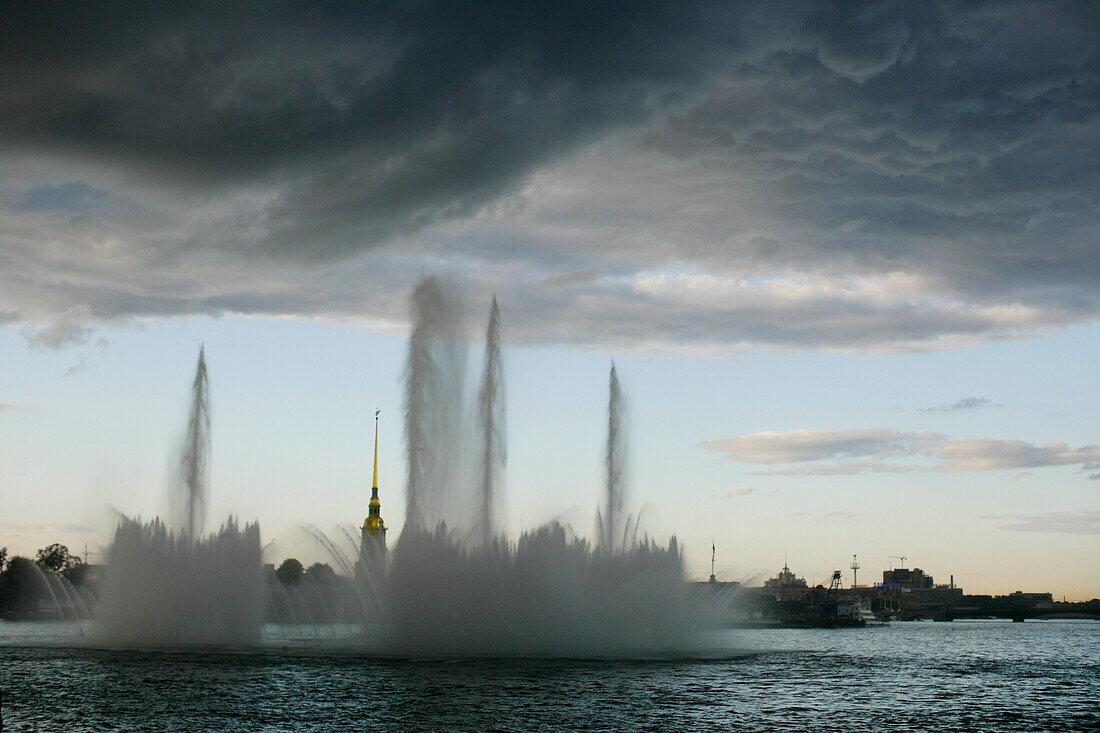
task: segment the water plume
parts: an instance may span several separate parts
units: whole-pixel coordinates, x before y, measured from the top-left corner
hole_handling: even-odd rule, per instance
[[[180,461],[181,488],[174,495],[174,509],[178,526],[189,536],[196,537],[201,534],[205,520],[208,460],[210,448],[210,422],[207,372],[204,345],[200,349],[196,372],[192,385],[192,397],[186,439]]]
[[[479,532],[483,545],[488,545],[494,536],[495,530],[493,513],[502,469],[507,459],[504,426],[503,374],[500,345],[499,309],[495,295],[492,299],[486,337],[484,367],[478,401],[479,419],[481,430],[480,490],[478,498],[479,512],[475,528]]]
[[[625,435],[623,429],[623,401],[615,365],[612,361],[609,378],[608,427],[605,457],[605,502],[602,515],[598,514],[598,522],[600,546],[607,551],[612,552],[623,549],[628,545],[628,523],[623,515],[624,489]]]
[[[465,466],[463,433],[465,364],[465,345],[463,341],[461,309],[457,296],[447,290],[437,278],[429,277],[420,283],[412,295],[412,328],[405,370],[406,388],[405,400],[407,472],[407,489],[406,526],[431,530],[443,522],[468,526],[472,517],[471,506],[459,493],[459,485]]]

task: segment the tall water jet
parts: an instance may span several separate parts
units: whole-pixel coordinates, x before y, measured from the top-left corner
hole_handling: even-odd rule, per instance
[[[626,523],[623,515],[624,495],[625,438],[622,422],[623,405],[621,391],[614,362],[612,362],[609,379],[608,428],[605,458],[605,502],[603,512],[598,521],[601,546],[608,552],[626,548]]]
[[[106,642],[145,645],[253,644],[259,641],[262,618],[261,549],[259,527],[254,522],[241,529],[231,517],[216,534],[202,535],[207,495],[206,477],[210,447],[209,393],[204,348],[200,351],[188,418],[187,436],[180,462],[180,481],[173,482],[170,509],[175,519],[173,528],[166,527],[158,518],[146,524],[121,516],[108,556],[108,564],[99,617]]]
[[[196,537],[201,534],[205,520],[206,498],[206,483],[210,442],[210,422],[207,372],[203,345],[200,349],[196,372],[192,385],[192,398],[188,421],[187,435],[180,461],[181,490],[175,494],[174,509],[178,525],[188,536]]]
[[[495,295],[492,299],[486,337],[484,367],[478,402],[481,439],[479,510],[476,526],[483,544],[489,545],[495,533],[493,513],[501,471],[507,458],[504,425],[503,373],[500,346],[499,309]]]
[[[464,413],[463,389],[465,369],[465,348],[461,338],[461,310],[455,296],[447,292],[436,278],[428,277],[418,286],[412,297],[412,329],[405,371],[406,387],[405,409],[406,413],[407,492],[406,529],[434,530],[443,521],[468,526],[472,515],[470,504],[459,493],[465,462],[462,420]]]

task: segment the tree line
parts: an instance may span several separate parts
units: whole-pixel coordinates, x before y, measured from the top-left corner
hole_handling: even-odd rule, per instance
[[[36,614],[42,605],[50,602],[49,574],[57,576],[74,587],[83,586],[88,576],[88,566],[78,555],[73,555],[65,545],[54,543],[37,551],[33,559],[21,556],[8,557],[7,547],[0,547],[0,615],[8,617]]]
[[[298,585],[304,582],[320,585],[330,585],[338,582],[338,576],[329,564],[317,562],[312,564],[307,570],[300,561],[294,558],[287,558],[275,571],[275,579],[285,585]]]

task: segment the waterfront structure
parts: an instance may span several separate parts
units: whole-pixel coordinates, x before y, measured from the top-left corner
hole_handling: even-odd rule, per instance
[[[933,577],[926,574],[919,568],[910,569],[906,568],[883,570],[883,585],[887,587],[895,586],[911,590],[916,589],[933,588]]]
[[[387,549],[386,542],[386,527],[382,517],[378,483],[378,440],[380,411],[376,409],[372,491],[368,507],[368,515],[362,525],[360,555],[356,570],[361,573],[369,572],[377,576],[384,572]]]
[[[785,562],[783,569],[778,573],[776,577],[765,581],[764,586],[769,592],[774,591],[776,600],[780,601],[795,600],[804,597],[808,590],[807,584],[804,578],[799,578],[793,573]]]
[[[950,616],[953,609],[963,604],[963,589],[955,586],[953,574],[950,584],[934,584],[934,578],[920,569],[897,568],[883,571],[883,582],[877,585],[886,600],[885,606],[901,615],[928,612],[937,612],[944,616]]]

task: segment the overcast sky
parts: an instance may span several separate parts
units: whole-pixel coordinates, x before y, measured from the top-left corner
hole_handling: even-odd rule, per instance
[[[88,469],[134,485],[149,478],[125,475],[138,458],[78,467],[77,455],[111,453],[66,430],[74,416],[57,408],[63,394],[92,410],[73,385],[125,394],[141,371],[184,386],[199,340],[223,341],[209,351],[215,400],[237,387],[225,353],[265,332],[334,358],[363,344],[382,353],[363,415],[392,392],[396,417],[409,292],[426,273],[457,281],[477,315],[495,291],[501,303],[508,375],[547,385],[542,401],[510,387],[511,410],[538,414],[585,380],[605,380],[607,357],[616,355],[640,422],[668,383],[680,399],[663,413],[671,425],[709,426],[663,459],[741,513],[754,506],[762,522],[796,521],[792,489],[823,498],[821,527],[844,521],[849,555],[886,515],[928,500],[965,474],[988,484],[960,509],[987,528],[981,542],[1072,559],[1064,585],[1079,594],[1100,594],[1100,437],[1096,433],[1100,246],[1100,7],[1089,2],[883,3],[686,2],[362,3],[40,3],[10,1],[0,11],[0,363],[0,486],[13,518],[0,521],[0,545],[28,526],[85,526],[28,497],[28,484],[95,503],[79,476]],[[687,538],[689,570],[706,576],[705,549],[721,526],[696,527],[709,509],[671,516],[665,506],[654,525]],[[730,573],[774,572],[785,547],[741,548],[728,530]],[[646,457],[635,473],[639,497],[702,506],[690,490],[646,485]],[[882,506],[854,508],[837,494],[839,476],[865,482]],[[549,519],[545,499],[516,499],[510,509],[518,525]],[[182,419],[182,389],[162,396],[181,413],[138,403],[170,433]],[[325,391],[300,353],[301,372],[280,387],[319,398]],[[750,389],[774,409],[745,420],[735,399]],[[513,482],[526,481],[539,461],[511,450]],[[271,364],[254,346],[255,363],[240,366],[241,386]],[[35,457],[72,465],[63,476],[34,468]],[[1002,507],[988,505],[1000,484],[1020,485]],[[282,527],[298,511],[288,503],[264,521]],[[843,362],[847,386],[820,380]],[[565,436],[542,436],[549,449],[569,450]],[[400,445],[394,445],[392,480],[400,483]],[[974,566],[996,576],[994,552]],[[46,542],[46,529],[8,544]],[[808,542],[804,564],[842,561],[818,558]]]

